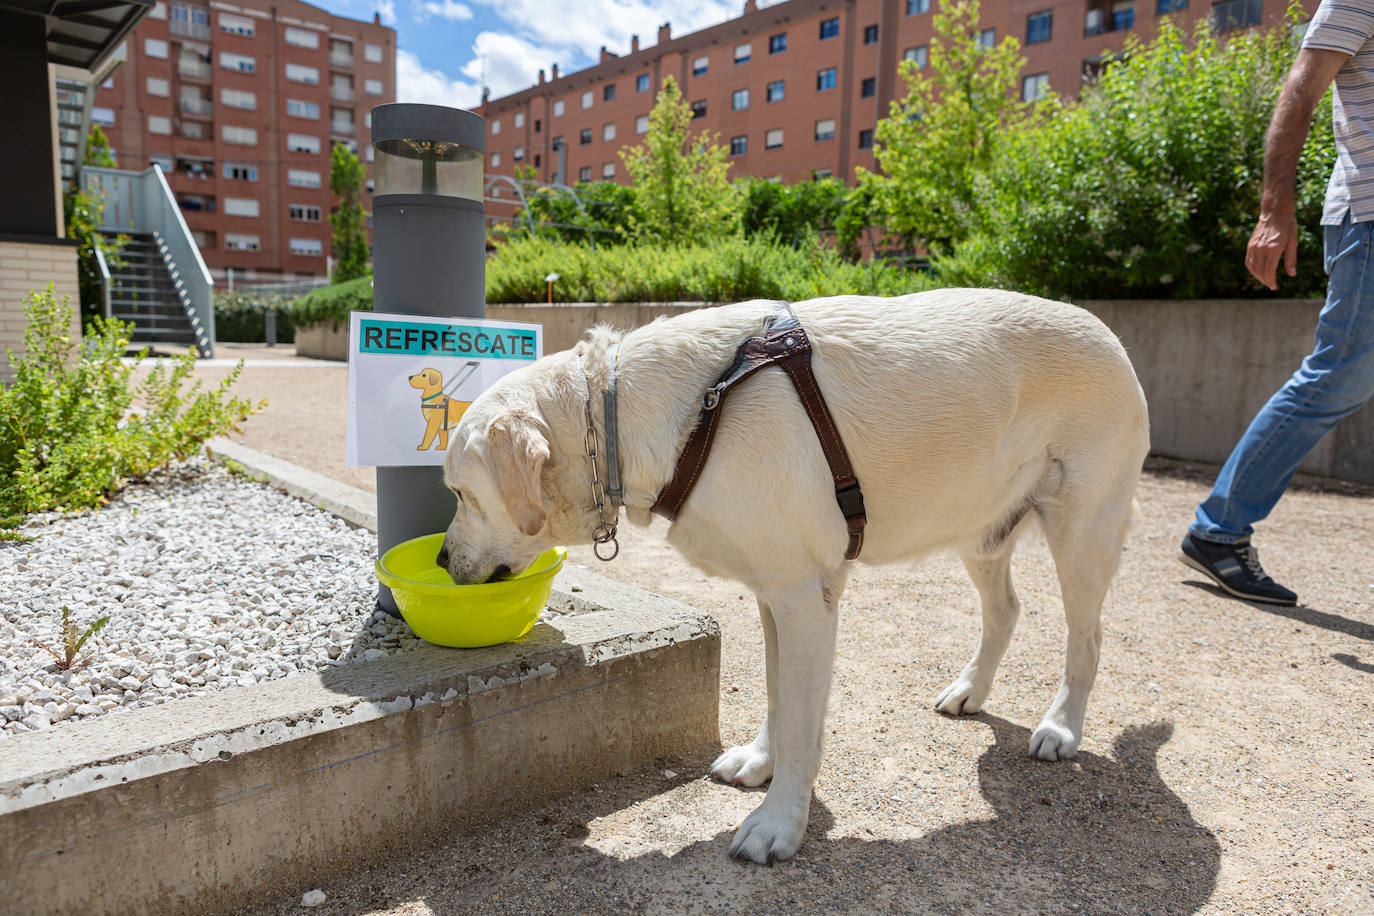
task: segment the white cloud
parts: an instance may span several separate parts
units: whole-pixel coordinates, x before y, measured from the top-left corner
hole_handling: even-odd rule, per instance
[[[397,53],[397,102],[424,103],[469,109],[479,105],[481,88],[478,83],[451,79],[441,71],[425,68],[414,53],[400,48]]]
[[[472,44],[473,58],[462,67],[462,74],[480,85],[490,86],[492,98],[499,98],[537,83],[538,70],[547,67],[565,52],[555,47],[539,46],[509,33],[485,31],[477,35]]]
[[[417,18],[424,19],[432,15],[439,16],[450,21],[459,21],[473,19],[473,13],[471,8],[454,0],[442,0],[438,2],[431,0],[421,5],[420,14]]]
[[[396,17],[394,0],[381,0],[377,5],[377,13],[379,14],[381,23],[390,26],[395,26],[397,21]]]
[[[582,0],[575,15],[551,15],[548,0],[479,0],[487,5],[519,35],[526,36],[532,41],[564,51],[559,59],[568,64],[585,59],[595,63],[601,45],[616,53],[628,53],[631,35],[639,35],[642,47],[655,44],[660,24],[670,21],[674,35],[686,34],[742,15],[743,3],[718,0],[637,0]]]

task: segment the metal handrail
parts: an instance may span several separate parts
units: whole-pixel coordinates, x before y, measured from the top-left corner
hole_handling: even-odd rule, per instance
[[[93,240],[92,245],[98,270],[101,280],[101,291],[104,315],[107,320],[112,319],[113,315],[112,308],[112,287],[113,283],[111,274],[101,246],[97,240]]]

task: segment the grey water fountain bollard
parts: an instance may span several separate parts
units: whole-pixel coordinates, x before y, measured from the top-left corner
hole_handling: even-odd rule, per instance
[[[372,140],[376,172],[373,205],[374,310],[381,312],[447,317],[484,318],[485,216],[483,198],[485,120],[473,112],[436,105],[393,103],[372,109]],[[443,484],[441,467],[377,467],[378,550],[380,555],[403,540],[443,531],[452,519],[456,501]],[[399,616],[391,591],[381,585],[377,604],[389,613]]]

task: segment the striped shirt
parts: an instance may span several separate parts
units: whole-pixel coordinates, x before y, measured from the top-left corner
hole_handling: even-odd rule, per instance
[[[1332,50],[1351,55],[1335,76],[1333,122],[1337,159],[1328,185],[1322,220],[1322,225],[1340,225],[1348,209],[1353,222],[1374,221],[1374,4],[1367,0],[1322,0],[1309,25],[1302,44],[1304,48]]]

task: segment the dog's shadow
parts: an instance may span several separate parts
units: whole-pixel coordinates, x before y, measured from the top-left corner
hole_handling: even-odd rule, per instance
[[[580,796],[570,825],[567,807],[555,821],[535,813],[538,825],[521,831],[524,856],[512,868],[472,871],[472,863],[486,860],[480,835],[453,839],[469,849],[444,876],[431,873],[422,886],[389,885],[371,905],[421,899],[432,913],[499,912],[700,912],[783,913],[994,912],[1189,913],[1204,905],[1217,885],[1220,845],[1160,776],[1155,755],[1173,732],[1169,723],[1127,727],[1115,740],[1112,758],[1081,751],[1076,764],[1036,762],[1027,755],[1028,729],[986,714],[959,720],[955,727],[991,727],[996,742],[978,760],[979,788],[992,813],[944,826],[911,841],[829,836],[835,820],[822,800],[813,801],[807,841],[795,859],[770,868],[728,860],[732,829],[666,854],[658,852],[629,857],[606,853],[586,842],[591,822],[627,805],[622,795],[614,807],[598,804],[598,796]],[[900,818],[919,824],[927,809],[918,802],[901,808]],[[663,791],[647,778],[630,804],[646,801]],[[656,834],[651,816],[634,827],[635,833]],[[549,887],[547,896],[528,894],[531,887]],[[547,830],[547,843],[530,836]]]

